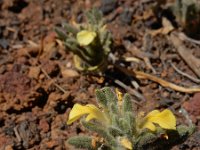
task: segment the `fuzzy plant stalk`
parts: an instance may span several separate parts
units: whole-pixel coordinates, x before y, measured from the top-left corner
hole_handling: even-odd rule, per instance
[[[111,88],[106,87],[96,91],[96,97],[99,108],[92,104],[88,104],[84,106],[80,104],[75,104],[70,112],[69,117],[67,124],[69,125],[75,121],[82,117],[81,124],[87,129],[98,134],[98,136],[76,136],[68,139],[68,143],[72,145],[77,148],[82,148],[90,150],[150,150],[169,149],[175,145],[181,143],[186,139],[192,134],[194,130],[194,126],[189,126],[189,127],[182,125],[176,127],[176,118],[170,110],[166,109],[162,111],[154,110],[145,116],[140,113],[137,114],[133,108],[131,98],[129,94],[122,95],[120,91],[113,92]]]
[[[60,28],[56,28],[56,34],[57,32],[58,37],[64,44],[65,45],[67,50],[71,51],[74,55],[73,55],[75,67],[79,70],[84,71],[98,72],[102,72],[107,68],[108,56],[112,42],[111,41],[111,35],[106,28],[106,25],[104,24],[103,17],[102,13],[98,10],[96,9],[92,9],[86,13],[86,16],[87,22],[82,24],[78,24],[74,23],[73,25],[68,23],[64,24],[62,29]]]

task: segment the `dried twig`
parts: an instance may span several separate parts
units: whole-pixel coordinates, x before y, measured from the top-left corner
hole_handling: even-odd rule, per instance
[[[58,88],[58,89],[64,93],[67,93],[66,90],[65,90],[60,86],[56,83],[55,82],[51,83]],[[41,70],[48,79],[52,79],[43,68],[40,67]]]
[[[181,57],[187,64],[195,74],[199,77],[200,77],[200,59],[196,58],[190,51],[191,50],[189,50],[184,46],[182,42],[175,34],[171,34],[170,37],[171,40],[174,45],[175,46],[178,53]]]
[[[123,59],[127,62],[133,62],[140,63],[141,62],[140,59],[139,59],[135,57],[126,57]]]
[[[192,81],[196,83],[200,83],[200,79],[194,78],[196,77],[193,77],[190,75],[178,69],[174,64],[170,62],[171,66],[173,67],[176,72],[184,76],[185,77],[186,77]]]
[[[130,76],[133,76],[140,79],[148,79],[160,84],[161,85],[164,87],[173,89],[173,90],[181,92],[188,93],[200,92],[200,88],[188,88],[182,87],[177,85],[164,80],[160,78],[146,73],[139,71],[131,71],[125,68],[118,66],[120,65],[115,65],[115,67],[119,69],[121,71]]]
[[[140,93],[126,85],[122,82],[118,80],[114,80],[115,83],[123,88],[130,94],[134,96],[135,96],[141,100],[143,100],[144,102],[145,99]],[[136,104],[140,105],[140,103],[134,100],[133,100]]]
[[[144,57],[143,59],[148,68],[150,68],[154,74],[155,72],[156,74],[156,71],[151,64],[150,60],[148,59],[150,58]]]
[[[150,59],[150,58],[154,58],[153,54],[145,52],[144,52],[139,49],[134,45],[129,42],[124,42],[125,48],[129,51],[130,51],[132,55],[138,58],[143,60],[148,68],[152,70],[153,73],[156,73],[156,71],[151,64]]]
[[[17,127],[14,127],[13,129],[18,141],[21,142],[21,138],[18,132]]]
[[[182,87],[177,85],[164,80],[155,76],[139,71],[134,71],[135,74],[137,78],[140,78],[149,79],[160,84],[161,85],[165,87],[167,87],[180,92],[191,93],[196,92],[200,92],[200,88],[188,88]]]
[[[135,90],[132,88],[128,86],[119,80],[115,79],[112,77],[108,75],[104,75],[107,77],[113,80],[115,84],[119,85],[121,87],[127,91],[127,92],[136,97],[140,100],[145,101],[146,99],[136,90]],[[136,104],[140,105],[139,102],[135,101],[133,102],[138,103]]]
[[[181,40],[186,40],[193,43],[200,45],[200,40],[196,40],[189,37],[183,33],[179,33],[178,35]]]

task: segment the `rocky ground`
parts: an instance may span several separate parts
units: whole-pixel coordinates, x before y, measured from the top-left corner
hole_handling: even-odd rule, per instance
[[[178,124],[188,124],[188,117],[197,127],[195,133],[184,143],[173,148],[174,150],[179,149],[184,150],[188,149],[195,150],[200,149],[200,91],[198,87],[200,82],[199,78],[200,76],[200,47],[198,42],[188,37],[183,35],[183,27],[176,22],[172,14],[165,10],[160,8],[155,8],[155,0],[96,0],[98,1],[87,0],[0,0],[0,150],[19,150],[23,149],[38,150],[53,149],[57,150],[74,149],[65,142],[70,137],[77,134],[86,134],[87,132],[84,128],[77,123],[67,126],[66,122],[70,110],[76,102],[83,104],[90,103],[95,103],[95,99],[94,90],[105,86],[116,87],[122,91],[130,93],[133,97],[133,104],[137,106],[139,111],[148,112],[153,109],[170,108],[178,118]],[[55,27],[60,25],[64,22],[76,21],[77,22],[84,22],[84,12],[94,7],[97,7],[102,10],[108,29],[112,32],[113,38],[113,44],[112,53],[116,59],[116,64],[123,66],[126,70],[119,69],[110,65],[103,76],[88,74],[83,74],[75,69],[72,59],[72,54],[66,50],[62,43],[56,38]],[[127,73],[127,70],[138,70],[146,74],[142,78],[138,78],[136,74]],[[178,87],[170,86],[169,83],[173,83],[180,86]],[[175,26],[173,29],[169,28],[171,23]],[[184,108],[188,113],[180,113]],[[178,36],[172,36],[173,31]]]

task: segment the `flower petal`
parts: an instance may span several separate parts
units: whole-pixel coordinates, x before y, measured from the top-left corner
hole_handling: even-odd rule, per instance
[[[90,108],[90,112],[91,111],[89,115],[87,116],[86,121],[89,121],[93,119],[96,119],[102,122],[103,123],[107,123],[108,121],[108,120],[104,113],[98,109],[95,105],[89,104],[87,105],[86,106]]]
[[[78,43],[82,46],[87,46],[88,45],[94,40],[96,36],[96,32],[94,32],[86,30],[83,30],[77,33],[77,38],[76,36]]]
[[[120,144],[124,147],[129,150],[132,150],[132,143],[126,138],[124,137],[120,139]]]
[[[122,93],[122,91],[121,93],[117,87],[115,90],[117,97],[118,101],[122,101],[122,96],[123,98]]]
[[[146,117],[148,117],[149,118],[154,116],[160,113],[160,111],[156,110],[152,110],[154,111],[149,112]]]
[[[153,123],[158,124],[161,128],[165,129],[169,129],[176,130],[176,119],[172,112],[169,110],[167,109],[165,110],[161,112],[160,112],[157,110],[155,110],[149,113],[145,118],[145,123],[144,123],[142,128],[147,128],[153,131],[155,131],[155,125],[154,127]]]
[[[86,114],[90,113],[90,109],[89,111],[86,106],[83,106],[79,104],[75,104],[70,112],[68,121],[67,122],[68,125],[79,119],[80,117]]]
[[[156,129],[155,125],[151,122],[147,122],[149,121],[145,122],[145,123],[142,127],[142,128],[146,128],[152,131],[155,131]]]
[[[158,114],[154,117],[151,118],[151,121],[160,125],[162,128],[167,129],[171,129],[176,130],[176,119],[172,112],[171,111],[166,109],[167,110],[165,110]]]
[[[95,105],[91,104],[89,104],[85,106],[83,106],[79,104],[75,104],[71,111],[69,115],[69,118],[67,122],[68,125],[75,121],[84,115],[89,115],[86,117],[86,121],[89,121],[93,119],[96,119],[102,122],[103,123],[107,123],[108,120],[104,113],[99,110],[101,109],[98,109]]]

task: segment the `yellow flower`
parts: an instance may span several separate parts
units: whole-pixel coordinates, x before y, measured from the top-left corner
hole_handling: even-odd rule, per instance
[[[132,144],[127,138],[123,137],[121,138],[120,139],[120,144],[125,148],[129,150],[132,150]]]
[[[108,121],[108,119],[103,112],[94,105],[90,104],[88,104],[85,106],[79,105],[81,104],[75,104],[70,112],[68,121],[67,122],[68,125],[72,123],[77,120],[84,115],[87,115],[86,120],[87,121],[89,121],[93,119],[96,119],[101,122],[106,124]]]
[[[156,129],[155,125],[153,124],[158,124],[161,128],[165,129],[169,129],[176,130],[176,119],[172,112],[170,110],[166,109],[161,112],[157,111],[159,110],[154,110],[147,115],[144,119],[144,122],[142,124],[142,128],[147,128],[151,130],[151,131],[155,131]]]
[[[122,94],[118,88],[115,89],[117,95],[118,101],[122,101]]]
[[[77,38],[76,36],[78,43],[82,46],[86,46],[92,43],[96,36],[96,32],[94,32],[86,30],[83,30],[77,33]]]
[[[115,91],[117,96],[119,108],[121,109],[122,104],[122,100],[123,96],[122,98],[122,93],[120,92],[118,88],[116,88]]]

